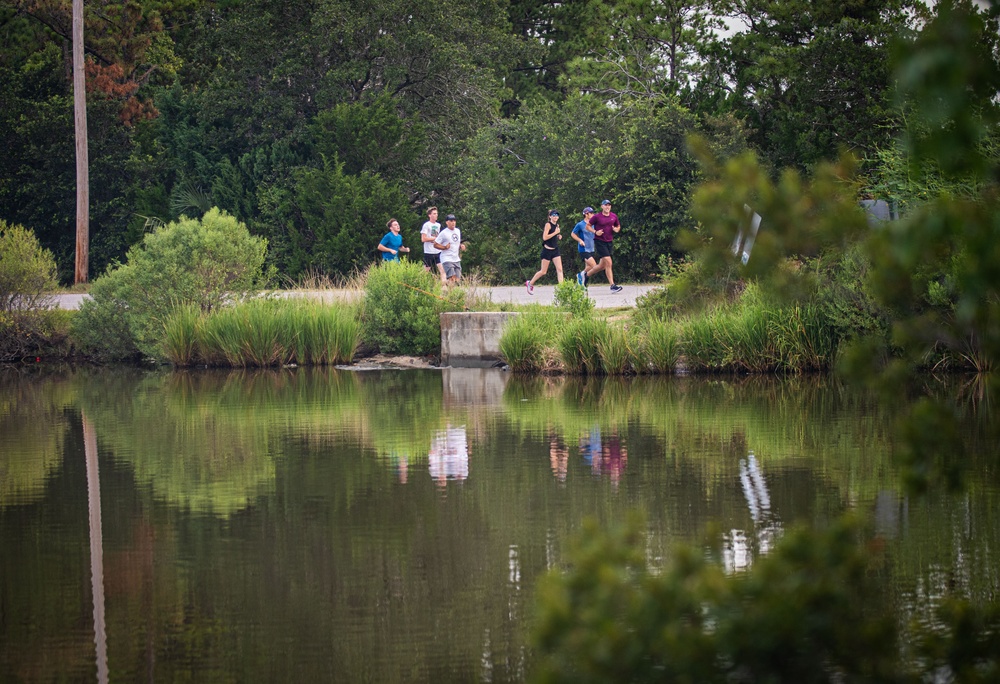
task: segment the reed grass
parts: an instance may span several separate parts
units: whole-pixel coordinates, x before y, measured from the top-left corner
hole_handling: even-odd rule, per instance
[[[681,340],[677,325],[669,321],[661,319],[653,319],[647,326],[639,343],[639,347],[641,354],[641,361],[637,370],[648,371],[655,373],[671,373],[675,371],[680,360],[681,352]]]
[[[609,324],[606,320],[589,318],[574,318],[568,324],[558,339],[558,349],[566,372],[572,374],[597,374],[603,372],[603,365],[598,347],[598,343]]]
[[[520,315],[512,317],[504,327],[499,343],[501,357],[514,373],[531,373],[540,371],[550,366],[552,341],[559,339],[564,322],[564,316],[545,312],[541,310],[530,310]]]
[[[164,350],[167,359],[176,365],[191,365],[196,362],[208,365],[245,368],[256,367],[270,367],[294,363],[301,365],[321,365],[351,362],[360,342],[360,327],[355,306],[331,305],[308,299],[256,299],[232,305],[204,315],[195,308],[180,308],[167,320]]]
[[[597,341],[597,346],[604,372],[609,375],[623,375],[633,370],[636,355],[632,348],[628,335],[623,327],[609,324],[599,337]]]
[[[726,366],[728,355],[728,350],[720,334],[716,318],[719,314],[708,314],[694,317],[684,322],[681,328],[681,343],[686,364],[691,371],[722,371]]]
[[[200,309],[196,304],[189,303],[175,307],[164,323],[163,353],[167,360],[178,366],[191,366],[198,362],[198,342],[202,317]]]
[[[685,361],[691,370],[714,371],[741,371],[755,373],[782,371],[800,372],[829,369],[833,364],[840,343],[835,328],[824,317],[820,307],[809,303],[783,307],[767,300],[754,288],[749,286],[739,301],[731,306],[710,310],[686,320],[681,326],[682,348]]]

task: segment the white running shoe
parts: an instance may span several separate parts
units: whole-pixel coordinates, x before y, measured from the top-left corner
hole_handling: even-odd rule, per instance
[[[525,286],[529,295],[533,295],[534,286],[531,284],[529,279],[529,281],[525,281]]]

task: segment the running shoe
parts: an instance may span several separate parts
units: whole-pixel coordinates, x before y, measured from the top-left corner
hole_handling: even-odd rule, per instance
[[[623,288],[619,285],[615,284],[610,286],[611,292],[616,293],[621,292]]]
[[[582,271],[576,274],[576,280],[578,285],[584,286],[586,278],[585,276],[585,272]]]
[[[533,286],[530,282],[530,279],[529,281],[525,281],[525,286],[529,295],[533,295]]]

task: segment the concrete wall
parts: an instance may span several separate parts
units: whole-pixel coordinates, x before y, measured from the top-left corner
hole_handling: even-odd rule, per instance
[[[500,359],[499,342],[504,323],[511,317],[519,314],[512,312],[453,312],[441,314],[441,365],[456,367],[482,367],[491,365]]]

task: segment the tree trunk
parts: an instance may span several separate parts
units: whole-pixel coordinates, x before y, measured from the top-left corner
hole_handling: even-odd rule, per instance
[[[75,283],[86,283],[88,279],[89,247],[89,169],[84,61],[83,26],[83,0],[73,0],[72,44],[73,56],[73,89],[74,95],[77,197]]]

